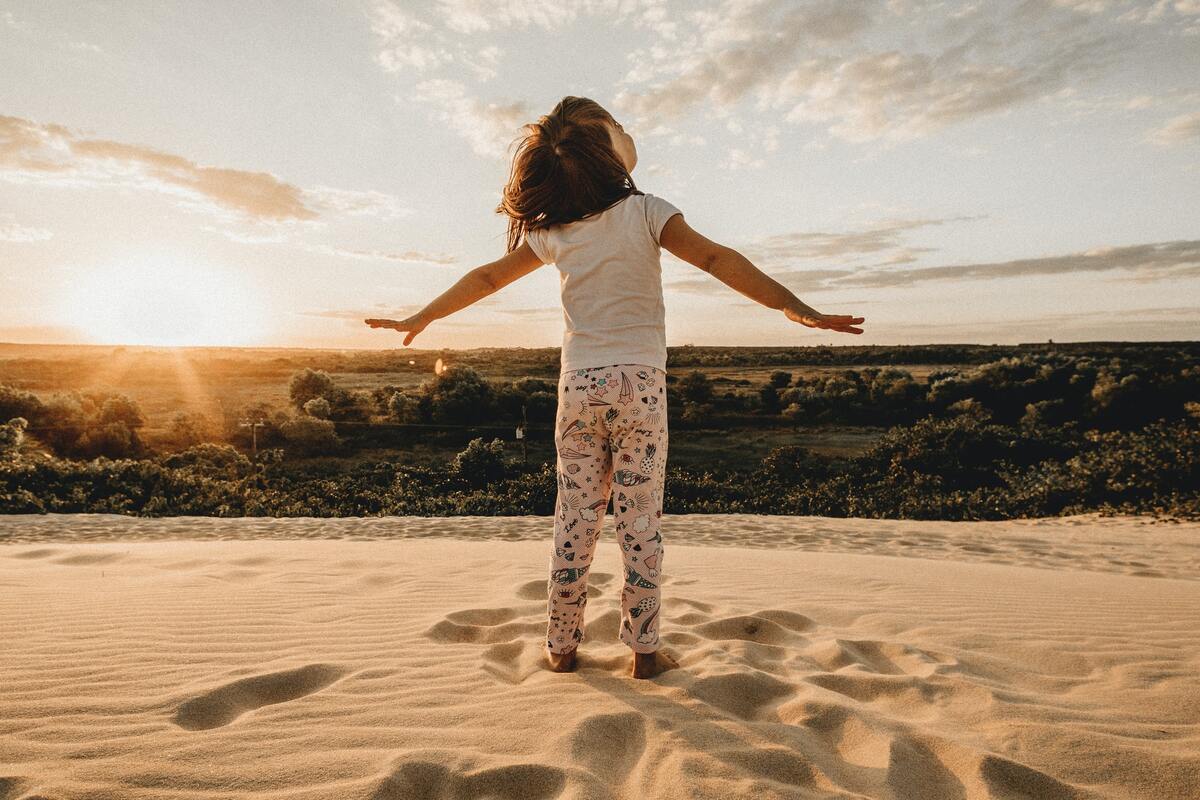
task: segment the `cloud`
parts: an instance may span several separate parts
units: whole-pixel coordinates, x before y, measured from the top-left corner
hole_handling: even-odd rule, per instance
[[[454,33],[467,34],[491,31],[498,27],[503,27],[535,25],[545,30],[556,30],[574,21],[582,9],[586,14],[598,7],[616,8],[617,4],[608,2],[574,4],[543,0],[441,0],[437,4],[445,26]]]
[[[0,116],[0,180],[16,183],[38,182],[64,186],[123,186],[157,191],[177,197],[183,204],[218,212],[231,212],[234,216],[255,221],[276,222],[312,221],[327,212],[395,217],[405,213],[396,198],[377,192],[362,192],[321,187],[308,191],[266,173],[199,164],[184,157],[140,145],[85,137],[61,125],[39,123],[15,117]]]
[[[605,25],[624,25],[651,30],[662,42],[674,39],[677,23],[668,17],[665,0],[583,0],[566,4],[555,0],[444,0],[423,4],[401,4],[391,0],[375,0],[366,11],[375,41],[374,59],[386,72],[415,74],[419,81],[395,99],[403,105],[424,103],[434,117],[468,142],[475,153],[488,159],[506,156],[510,144],[520,135],[520,127],[535,116],[523,100],[485,100],[477,97],[473,88],[446,74],[451,65],[470,70],[480,83],[501,75],[503,51],[495,42],[480,38],[508,28],[540,28],[539,33],[555,35],[584,17],[600,18]]]
[[[1047,341],[1122,341],[1151,340],[1175,341],[1196,338],[1200,333],[1200,309],[1194,307],[1171,307],[1125,308],[1071,313],[1047,314],[1026,318],[1004,318],[982,319],[959,323],[933,323],[917,321],[904,321],[905,338],[911,342],[927,341],[939,343],[972,341],[986,343]]]
[[[905,244],[906,235],[921,228],[936,227],[955,222],[979,220],[982,216],[960,216],[947,218],[896,220],[884,221],[863,230],[846,232],[798,232],[776,235],[757,239],[739,248],[753,263],[772,268],[789,265],[798,260],[818,260],[851,263],[865,256],[895,251],[883,264],[911,263],[917,253],[932,252],[934,248],[925,248]]]
[[[451,265],[458,262],[457,258],[449,254],[412,250],[356,249],[321,243],[308,242],[293,236],[291,231],[281,226],[270,226],[263,230],[244,231],[206,226],[205,230],[223,235],[228,239],[241,244],[260,245],[287,245],[314,254],[370,261],[386,261],[421,264]]]
[[[358,323],[367,318],[380,318],[403,319],[418,312],[424,306],[424,302],[405,305],[378,303],[369,307],[354,309],[319,309],[294,312],[299,315],[342,320]],[[498,308],[487,309],[490,313],[501,314],[535,322],[539,320],[550,322],[561,318],[561,309],[557,305],[535,308],[518,308],[514,309]],[[458,326],[470,328],[478,328],[482,326],[481,322],[462,319],[449,320],[443,319],[435,322],[436,326]],[[474,305],[484,305],[486,301]]]
[[[1151,139],[1157,143],[1167,145],[1196,140],[1200,140],[1200,111],[1182,115],[1169,120],[1161,127],[1151,133]]]
[[[410,315],[406,313],[399,316],[388,316],[397,314],[397,306],[381,303],[377,303],[370,307],[361,309],[325,309],[303,310],[292,312],[298,315],[332,319],[336,319],[360,322],[369,318],[385,318],[402,319]]]
[[[443,122],[468,142],[475,153],[485,157],[502,157],[508,152],[508,148],[521,132],[521,126],[529,120],[532,113],[525,102],[492,103],[470,96],[465,85],[458,81],[438,78],[417,83],[413,99],[428,104],[433,110],[434,117]]]
[[[21,243],[27,243],[50,240],[54,234],[47,229],[30,227],[18,224],[12,214],[0,214],[0,242]]]
[[[398,198],[392,195],[376,191],[349,190],[323,186],[319,186],[304,190],[304,196],[309,203],[322,209],[350,216],[367,216],[385,219],[394,219],[413,215],[414,210],[403,205]]]
[[[446,48],[428,43],[428,34],[433,27],[392,2],[377,2],[371,7],[370,14],[371,28],[377,39],[376,62],[387,72],[398,72],[406,68],[421,72],[452,60],[453,56]]]
[[[371,250],[344,248],[325,245],[302,245],[303,248],[320,254],[331,255],[364,260],[379,260],[410,263],[448,265],[457,264],[458,258],[445,254],[430,253],[423,251],[409,250],[405,251]]]
[[[807,291],[852,288],[903,288],[939,281],[963,281],[1111,272],[1115,278],[1139,282],[1200,278],[1200,240],[1187,240],[1094,248],[1082,252],[996,262],[969,263],[897,269],[888,267],[912,262],[917,254],[934,250],[904,244],[901,233],[928,225],[941,225],[951,219],[900,222],[848,234],[800,233],[769,237],[738,248],[748,259],[794,291]],[[714,277],[691,277],[663,282],[668,290],[705,295],[723,292],[728,288]],[[797,260],[818,260],[848,263],[860,257],[893,250],[891,258],[867,267],[852,266],[810,269],[789,267]]]
[[[726,158],[721,162],[719,166],[724,169],[731,170],[748,169],[757,169],[765,166],[765,160],[760,157],[756,157],[751,153],[739,148],[731,148],[728,152]]]
[[[796,4],[772,0],[728,0],[716,10],[691,14],[697,31],[673,48],[657,46],[633,54],[639,65],[615,100],[620,109],[646,117],[674,119],[699,108],[710,114],[755,98],[757,110],[779,111],[787,122],[821,124],[834,136],[851,141],[912,139],[956,123],[1017,107],[1098,74],[1128,39],[1116,36],[1106,22],[1091,23],[1088,16],[1040,2],[963,6],[951,15],[942,4],[852,2]],[[911,28],[922,32],[920,44],[885,47],[876,33]]]
[[[699,29],[673,49],[661,48],[646,55],[662,69],[680,68],[682,72],[658,86],[641,92],[625,90],[616,95],[616,106],[633,114],[665,118],[677,117],[697,106],[729,107],[754,90],[780,80],[792,62],[818,45],[846,41],[870,26],[873,3],[866,0],[835,0],[803,5],[775,0],[728,0],[717,9],[694,12],[691,17]]]
[[[951,265],[902,270],[877,270],[850,274],[835,280],[837,285],[871,288],[904,287],[935,281],[1010,278],[1098,272],[1125,271],[1146,280],[1195,276],[1200,273],[1200,241],[1175,241],[1170,242],[1099,248],[1072,254],[996,262]]]
[[[850,274],[849,270],[831,269],[811,269],[807,270],[769,270],[770,276],[795,292],[811,291],[829,288],[829,282]],[[701,276],[680,279],[664,280],[664,289],[669,292],[678,292],[703,296],[718,295],[727,296],[731,300],[738,300],[736,293],[729,295],[733,290],[715,277],[709,276]],[[745,305],[758,305],[753,301],[746,300]]]
[[[19,118],[0,116],[0,176],[22,182],[43,177],[53,182],[81,185],[114,184],[152,188],[201,199],[221,208],[232,210],[253,218],[275,220],[316,218],[318,212],[306,206],[300,189],[269,174],[201,165],[184,158],[145,147],[106,140],[84,138],[61,126],[37,123]]]

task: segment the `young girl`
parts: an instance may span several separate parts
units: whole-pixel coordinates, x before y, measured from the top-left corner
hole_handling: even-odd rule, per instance
[[[630,174],[638,161],[634,140],[606,110],[590,99],[567,96],[550,113],[524,129],[498,211],[508,216],[507,255],[473,270],[417,314],[403,320],[367,319],[368,326],[406,332],[405,347],[431,322],[465,308],[547,263],[559,270],[564,323],[555,432],[558,490],[550,571],[546,658],[556,672],[574,669],[577,645],[583,640],[588,574],[612,493],[616,534],[623,558],[620,640],[633,651],[632,676],[645,679],[679,664],[659,648],[663,546],[660,530],[667,451],[666,346],[660,264],[661,247],[765,306],[782,311],[789,320],[809,327],[858,334],[863,317],[818,314],[736,251],[705,238],[690,227],[677,207],[657,196],[638,191]]]

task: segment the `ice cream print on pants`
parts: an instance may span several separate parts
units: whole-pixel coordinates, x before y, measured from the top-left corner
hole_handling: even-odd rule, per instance
[[[632,363],[565,371],[560,376],[555,432],[558,488],[549,585],[547,647],[553,654],[573,651],[584,638],[588,576],[610,498],[613,502],[615,530],[623,561],[620,640],[636,652],[650,653],[658,649],[663,545],[660,529],[667,455],[666,372],[655,367]]]

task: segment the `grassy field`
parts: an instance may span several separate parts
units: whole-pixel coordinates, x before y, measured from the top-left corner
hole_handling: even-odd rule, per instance
[[[182,411],[204,414],[215,422],[235,417],[240,409],[255,403],[288,407],[288,385],[293,374],[306,368],[326,370],[343,389],[368,391],[385,385],[412,389],[434,376],[435,362],[469,364],[490,381],[507,382],[530,376],[556,383],[559,369],[557,349],[444,351],[414,350],[356,351],[260,348],[179,348],[0,344],[0,382],[46,397],[58,392],[89,391],[121,392],[137,402],[147,419],[145,434],[149,440],[162,433],[174,415]],[[810,427],[801,424],[769,429],[682,429],[671,440],[672,464],[698,468],[713,466],[733,468],[751,465],[776,446],[798,444],[829,455],[850,455],[862,451],[880,435],[882,428]],[[501,437],[514,459],[523,452],[512,425],[497,420],[497,426],[447,433],[378,428],[365,435],[353,457],[420,463],[442,463],[474,436]],[[684,367],[670,372],[676,376],[697,368],[713,380],[715,393],[753,394],[779,369],[795,376],[842,370],[846,367],[783,362],[752,366]],[[550,437],[533,435],[526,444],[530,464],[554,459]],[[919,379],[944,365],[917,364],[907,368]]]

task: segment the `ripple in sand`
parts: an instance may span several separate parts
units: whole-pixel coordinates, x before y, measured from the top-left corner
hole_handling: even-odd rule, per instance
[[[469,772],[455,769],[433,761],[414,760],[401,763],[384,779],[371,796],[371,800],[412,800],[416,798],[454,798],[458,800],[473,800],[477,798],[488,798],[492,800],[538,800],[560,796],[566,782],[566,773],[560,768],[537,764],[519,764],[485,768]]]
[[[173,717],[173,722],[186,730],[206,730],[228,725],[244,714],[264,706],[295,700],[314,693],[330,685],[346,674],[346,670],[337,666],[322,664],[314,664],[295,669],[253,676],[224,685],[183,703]]]
[[[595,775],[609,785],[618,785],[632,773],[645,752],[647,740],[645,718],[639,712],[629,711],[625,712],[602,714],[592,714],[583,718],[568,735],[568,746],[572,760]]]
[[[60,552],[60,550],[49,548],[42,548],[33,550],[25,551],[19,553],[15,553],[10,556],[11,558],[26,559],[34,559],[47,558]],[[1,784],[0,788],[4,788]],[[0,798],[4,798],[1,794]]]
[[[745,720],[763,719],[768,709],[778,704],[780,700],[796,693],[796,685],[778,679],[766,673],[754,671],[744,671],[735,673],[705,677],[694,681],[686,690],[690,696],[720,710]],[[778,721],[778,717],[773,715],[772,721]]]
[[[469,609],[451,613],[425,631],[424,636],[442,643],[479,643],[490,644],[512,641],[535,632],[540,636],[546,626],[540,622],[517,622],[518,610],[508,607]]]

